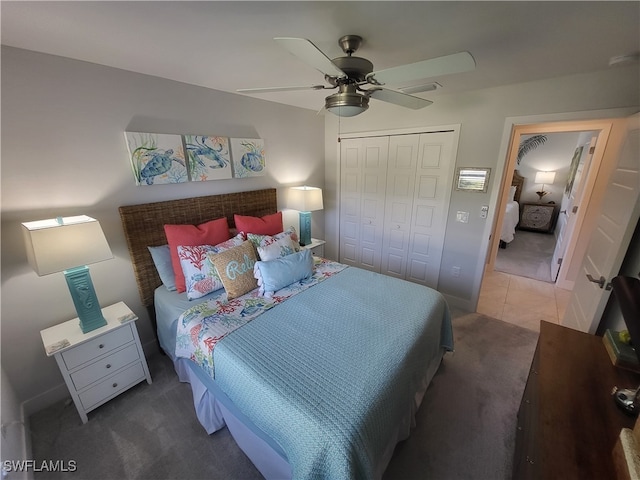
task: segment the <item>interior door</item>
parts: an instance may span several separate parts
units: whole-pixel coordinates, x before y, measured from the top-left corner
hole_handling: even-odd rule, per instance
[[[555,282],[558,276],[561,264],[568,245],[568,240],[571,236],[574,229],[577,213],[584,197],[584,189],[586,182],[586,173],[589,169],[596,141],[596,136],[590,142],[583,145],[581,155],[579,159],[574,178],[569,193],[564,195],[556,227],[558,232],[557,240],[551,263],[551,281]]]
[[[610,295],[610,280],[618,273],[640,215],[640,113],[629,118],[627,135],[618,159],[618,163],[609,180],[601,210],[594,233],[591,237],[565,316],[560,324],[582,331],[595,333]]]

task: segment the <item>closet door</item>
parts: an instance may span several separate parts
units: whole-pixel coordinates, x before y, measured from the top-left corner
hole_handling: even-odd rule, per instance
[[[343,139],[341,143],[341,186],[340,209],[340,262],[373,271],[380,272],[383,232],[383,225],[389,137],[371,137],[369,138]]]
[[[455,132],[420,133],[419,150],[416,168],[413,202],[413,212],[408,252],[406,279],[433,288],[437,288],[445,236],[447,215],[449,204],[455,164],[454,151]]]
[[[387,173],[385,211],[385,216],[383,238],[381,273],[404,279],[407,274],[407,263],[413,216],[413,209],[416,174],[416,167],[418,158],[420,134],[391,136],[389,142],[389,155]]]

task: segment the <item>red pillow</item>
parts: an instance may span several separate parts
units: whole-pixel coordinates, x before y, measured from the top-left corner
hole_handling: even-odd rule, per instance
[[[185,280],[178,255],[177,246],[184,246],[216,245],[229,239],[230,235],[226,217],[207,222],[197,226],[193,225],[165,225],[164,228],[170,250],[172,265],[174,273],[177,291],[180,293],[186,291],[186,287]]]
[[[239,232],[250,233],[262,235],[274,235],[283,232],[282,212],[276,212],[278,213],[267,215],[260,217],[234,215],[235,226]]]

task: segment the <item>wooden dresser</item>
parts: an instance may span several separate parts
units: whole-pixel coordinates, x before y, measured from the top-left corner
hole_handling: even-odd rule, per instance
[[[541,479],[559,478],[574,479],[616,479],[612,451],[622,428],[633,428],[635,419],[627,415],[615,405],[611,392],[614,385],[623,388],[636,388],[640,383],[640,375],[613,366],[606,351],[601,337],[579,332],[568,328],[542,321],[536,350],[518,414],[513,476],[517,480],[530,478]]]

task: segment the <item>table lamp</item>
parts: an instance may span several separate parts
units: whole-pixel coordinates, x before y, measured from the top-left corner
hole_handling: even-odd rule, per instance
[[[545,191],[544,188],[545,184],[553,184],[555,178],[556,172],[550,171],[538,171],[535,175],[534,183],[538,184],[542,184],[542,188],[536,192],[539,198],[541,202],[543,197],[550,192]]]
[[[288,207],[299,211],[300,231],[300,245],[304,246],[311,244],[311,211],[323,210],[322,190],[320,188],[304,186],[292,187],[290,191]]]
[[[89,272],[89,268],[86,265],[114,258],[98,221],[90,217],[83,215],[22,223],[24,239],[29,263],[39,276],[60,272],[64,273],[80,322],[80,328],[84,334],[107,324],[101,310]]]

